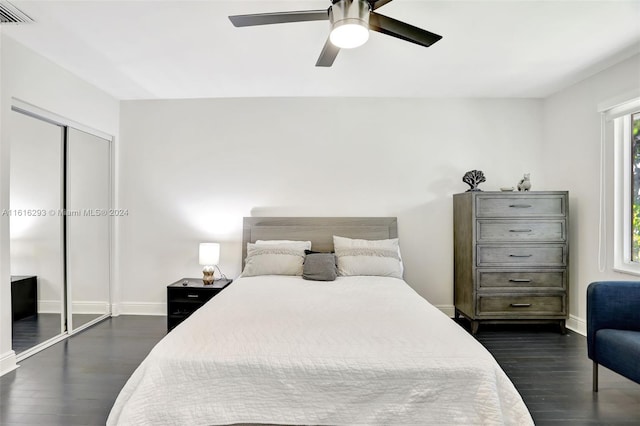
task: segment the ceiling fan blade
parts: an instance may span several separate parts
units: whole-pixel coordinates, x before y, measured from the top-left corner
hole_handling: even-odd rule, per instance
[[[393,0],[373,0],[369,3],[372,5],[372,10],[378,9],[379,8],[383,6],[392,1]]]
[[[266,13],[228,16],[235,27],[240,27],[286,23],[295,22],[316,21],[329,19],[328,10],[323,10],[295,11],[286,12]]]
[[[336,47],[330,40],[328,37],[327,40],[319,57],[316,64],[317,67],[331,67],[341,48]]]
[[[395,19],[374,12],[370,12],[369,21],[369,28],[374,31],[427,47],[440,40],[442,36],[430,32]]]

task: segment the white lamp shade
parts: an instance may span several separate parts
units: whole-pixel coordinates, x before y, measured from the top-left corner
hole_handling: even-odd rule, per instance
[[[200,243],[199,248],[199,264],[204,266],[215,265],[219,264],[220,250],[220,245],[217,243]]]
[[[346,49],[355,48],[365,44],[369,37],[369,32],[368,28],[359,23],[346,23],[342,25],[336,25],[330,34],[330,40],[335,46]]]

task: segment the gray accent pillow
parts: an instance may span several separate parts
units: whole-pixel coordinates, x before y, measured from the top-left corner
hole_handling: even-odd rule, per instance
[[[335,281],[337,274],[336,259],[334,253],[309,253],[306,254],[303,266],[303,272],[302,277],[307,280],[324,281]]]

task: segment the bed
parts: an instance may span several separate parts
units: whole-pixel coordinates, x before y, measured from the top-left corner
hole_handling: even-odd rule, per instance
[[[113,406],[107,424],[114,425],[319,424],[451,424],[522,425],[533,424],[529,413],[516,389],[490,354],[470,335],[419,295],[402,279],[383,276],[341,276],[330,282],[305,280],[298,276],[261,275],[239,278],[160,341],[129,379]],[[247,244],[261,239],[310,240],[315,250],[331,251],[333,234],[372,240],[395,238],[397,234],[396,218],[245,218],[243,260]]]

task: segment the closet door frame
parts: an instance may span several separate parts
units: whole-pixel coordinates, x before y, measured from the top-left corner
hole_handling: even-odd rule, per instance
[[[112,209],[114,205],[114,137],[108,134],[29,103],[12,96],[11,103],[11,110],[58,126],[62,127],[64,132],[62,165],[62,189],[63,205],[66,209],[66,170],[68,129],[73,128],[108,141],[109,151],[109,204]],[[72,324],[72,298],[73,290],[67,281],[66,216],[61,217],[62,224],[63,272],[64,278],[63,283],[64,289],[63,306],[66,317],[60,320],[66,322],[66,331],[54,338],[21,353],[17,360],[20,361],[38,352],[111,316],[113,312],[114,300],[114,285],[113,281],[114,273],[114,216],[109,216],[108,228],[109,242],[109,280],[108,278],[109,288],[108,312],[74,329],[69,329]]]

